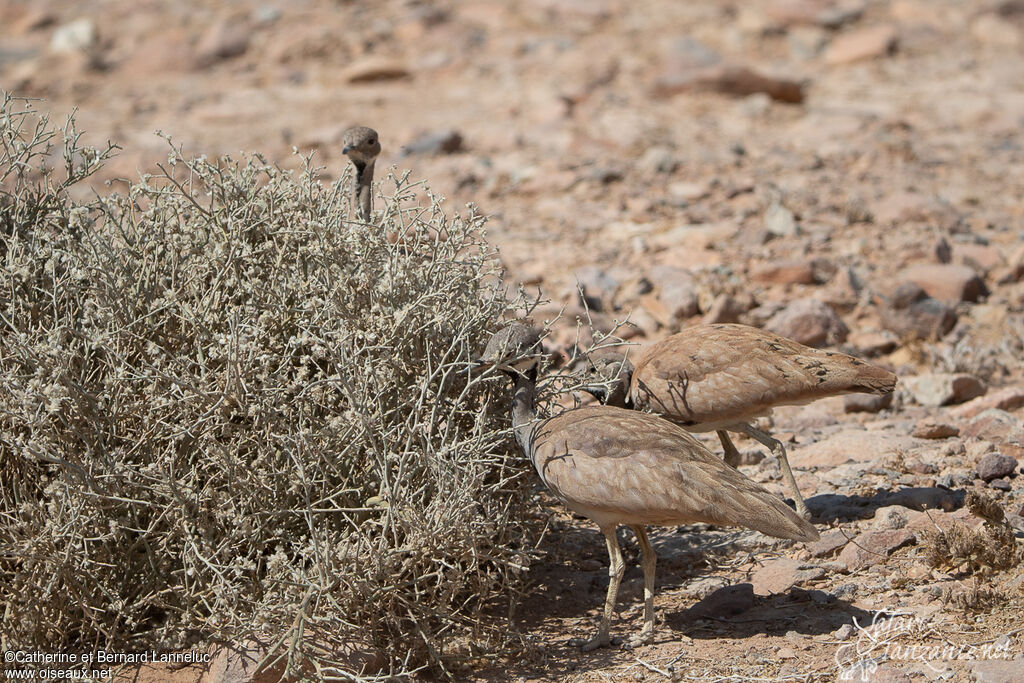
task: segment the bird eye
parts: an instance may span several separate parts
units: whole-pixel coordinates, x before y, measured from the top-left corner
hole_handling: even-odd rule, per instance
[[[375,138],[371,138],[370,140],[369,138],[368,144],[373,145],[376,143],[376,139]]]

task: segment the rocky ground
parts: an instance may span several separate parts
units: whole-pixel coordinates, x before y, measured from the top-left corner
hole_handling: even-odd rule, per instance
[[[40,106],[61,117],[75,107],[88,142],[117,141],[124,150],[101,179],[116,185],[167,158],[162,130],[188,150],[212,155],[257,150],[284,166],[299,164],[291,149],[315,153],[329,179],[344,172],[340,132],[357,122],[378,128],[385,148],[377,168],[411,169],[458,207],[471,201],[492,217],[490,235],[501,250],[510,285],[542,290],[547,301],[534,318],[553,320],[552,350],[590,343],[587,315],[602,332],[629,318],[618,334],[644,344],[700,321],[739,321],[764,327],[806,343],[839,348],[893,368],[902,380],[892,404],[847,397],[776,411],[772,430],[785,442],[823,539],[809,546],[772,542],[757,534],[706,528],[662,529],[652,538],[659,552],[658,637],[653,645],[581,655],[567,640],[594,626],[603,599],[607,558],[597,529],[552,507],[547,561],[533,569],[536,588],[516,623],[533,644],[529,658],[465,674],[488,680],[787,680],[861,678],[855,662],[876,658],[863,680],[1022,680],[1024,641],[1019,615],[1024,599],[1021,568],[987,568],[1024,528],[1024,367],[1024,142],[1024,3],[1019,0],[781,0],[684,3],[654,0],[531,0],[520,2],[349,2],[320,0],[209,2],[0,1],[0,88],[46,99]],[[617,634],[639,629],[642,582],[631,535]],[[782,493],[777,463],[749,441],[745,473]],[[983,523],[984,511],[978,495],[992,496],[1004,512],[1003,521]],[[909,647],[977,647],[962,660]],[[901,615],[869,638],[860,627],[897,610]],[[960,534],[943,547],[938,529]]]

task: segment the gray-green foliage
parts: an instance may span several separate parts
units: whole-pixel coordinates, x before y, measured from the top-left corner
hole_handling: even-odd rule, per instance
[[[8,98],[3,105],[0,221],[0,648],[175,650],[206,640],[270,640],[292,663],[326,676],[338,648],[369,653],[388,671],[451,666],[501,646],[504,628],[482,612],[511,600],[531,546],[523,512],[526,466],[508,445],[503,384],[469,379],[462,372],[508,304],[495,289],[496,263],[478,215],[446,217],[435,198],[401,176],[372,226],[354,222],[340,183],[323,185],[312,170],[284,171],[259,159],[187,159],[174,147],[161,175],[145,177],[125,193],[75,202],[68,191],[100,166],[108,152],[80,147],[72,123],[58,131],[26,110],[25,102]],[[53,155],[67,160],[64,170],[40,171]]]

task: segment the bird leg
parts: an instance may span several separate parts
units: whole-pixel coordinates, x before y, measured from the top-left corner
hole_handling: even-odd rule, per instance
[[[793,495],[796,505],[796,511],[803,518],[809,520],[811,515],[799,491],[782,443],[768,434],[748,424],[734,425],[734,430],[748,435],[770,449],[778,460],[785,480]]]
[[[655,552],[642,525],[631,526],[641,547],[642,557],[642,564],[644,576],[644,624],[640,634],[629,639],[622,647],[630,649],[652,642],[654,633],[654,608],[653,603],[655,583],[655,573],[657,557]]]
[[[610,624],[620,583],[624,574],[625,566],[620,547],[617,540],[615,531],[616,527],[612,525],[601,528],[605,538],[610,560],[609,569],[609,583],[604,610],[597,635],[582,645],[582,650],[585,652],[610,645]]]
[[[734,468],[738,467],[741,457],[740,453],[736,448],[726,430],[718,430],[716,431],[724,450],[724,461]]]

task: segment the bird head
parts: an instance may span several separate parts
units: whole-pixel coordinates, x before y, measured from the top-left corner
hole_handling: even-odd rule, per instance
[[[476,366],[480,368],[494,367],[511,376],[524,375],[535,377],[544,354],[539,333],[530,325],[516,320],[491,336],[482,355],[476,362]]]
[[[628,392],[634,367],[628,356],[628,351],[621,347],[609,347],[589,352],[581,361],[578,371],[581,375],[583,384],[582,389],[595,396],[601,403],[618,407],[625,407],[629,400]]]
[[[364,166],[374,161],[381,151],[381,147],[378,134],[375,130],[364,126],[357,126],[346,130],[343,134],[343,152],[356,166]]]

